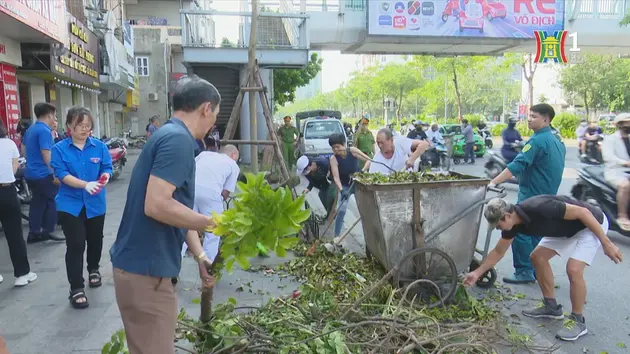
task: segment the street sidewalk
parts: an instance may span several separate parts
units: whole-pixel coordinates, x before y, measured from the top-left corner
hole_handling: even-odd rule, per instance
[[[103,346],[114,332],[123,328],[115,298],[109,250],[115,238],[125,204],[128,181],[139,151],[130,151],[129,161],[120,179],[111,183],[107,188],[108,211],[104,231],[104,243],[101,271],[103,278],[103,286],[96,289],[85,289],[91,306],[84,310],[73,309],[68,302],[68,286],[65,269],[65,244],[50,241],[40,244],[28,245],[29,258],[32,270],[38,274],[38,280],[23,288],[13,288],[13,272],[4,235],[0,232],[0,272],[4,277],[4,282],[0,284],[0,336],[5,337],[10,354],[100,354]],[[226,274],[216,287],[214,294],[215,305],[233,296],[241,306],[260,306],[270,298],[290,293],[299,285],[288,278],[281,278],[275,275],[242,271],[236,268],[232,274]],[[177,287],[180,308],[184,308],[191,317],[198,318],[200,309],[196,300],[200,297],[198,289],[200,284],[196,263],[190,258],[185,258],[183,263],[180,281]],[[254,265],[264,264],[272,267],[288,260],[272,257],[259,259]],[[28,230],[25,223],[25,235]]]

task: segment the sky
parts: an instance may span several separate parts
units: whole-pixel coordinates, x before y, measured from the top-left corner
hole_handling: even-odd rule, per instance
[[[328,92],[333,91],[339,87],[343,83],[348,81],[351,73],[356,70],[356,66],[355,61],[357,56],[350,54],[342,54],[338,51],[325,51],[321,54],[324,60],[322,70],[322,92]],[[234,43],[238,43],[239,16],[215,15],[213,19],[215,23],[215,38],[218,43],[225,37]],[[223,11],[231,11],[235,12],[239,11],[239,1],[215,1],[212,5],[214,10]]]

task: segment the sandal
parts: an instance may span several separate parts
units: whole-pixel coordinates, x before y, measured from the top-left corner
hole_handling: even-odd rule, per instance
[[[101,276],[99,271],[91,271],[89,274],[89,287],[92,288],[96,288],[101,286],[102,285],[102,281]]]
[[[69,299],[72,306],[76,309],[84,309],[88,307],[89,305],[87,298],[83,289],[78,289],[76,290],[70,291],[70,294]],[[84,302],[78,302],[78,300],[82,300],[80,299],[84,299]]]

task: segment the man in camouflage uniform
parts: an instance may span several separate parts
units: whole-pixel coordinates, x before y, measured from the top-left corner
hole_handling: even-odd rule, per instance
[[[294,164],[296,160],[295,156],[296,138],[299,137],[299,130],[291,124],[291,116],[284,116],[284,125],[278,129],[278,134],[280,141],[282,144],[281,149],[288,169],[291,169]]]

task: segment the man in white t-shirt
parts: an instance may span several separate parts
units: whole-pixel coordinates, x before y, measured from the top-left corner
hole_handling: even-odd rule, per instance
[[[394,136],[391,130],[385,128],[378,131],[376,141],[380,151],[376,153],[372,163],[370,162],[369,173],[379,173],[387,175],[395,171],[400,171],[406,168],[410,168],[414,166],[414,162],[429,148],[429,143],[424,140],[415,140],[400,136]]]
[[[195,197],[193,209],[197,212],[204,215],[211,216],[212,212],[221,213],[224,211],[224,202],[235,190],[238,179],[240,173],[240,169],[236,162],[239,158],[239,150],[233,145],[226,145],[221,148],[219,153],[207,150],[200,153],[196,158],[195,193]],[[210,260],[213,261],[218,253],[220,238],[210,232],[206,232],[203,244],[204,251]],[[182,251],[182,257],[186,254],[187,246],[185,242]],[[205,142],[207,147],[212,148],[210,142]]]

